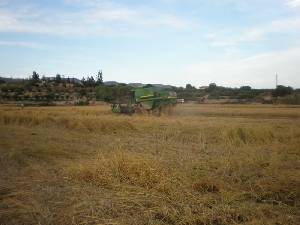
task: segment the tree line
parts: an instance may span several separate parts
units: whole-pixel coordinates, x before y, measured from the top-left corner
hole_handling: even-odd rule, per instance
[[[58,74],[54,77],[41,76],[35,71],[33,71],[29,79],[25,79],[20,83],[7,83],[2,79],[0,77],[0,99],[13,100],[20,100],[25,99],[41,101],[42,100],[52,101],[67,100],[76,98],[79,99],[84,98],[88,100],[102,100],[108,102],[122,101],[130,96],[130,93],[133,88],[125,84],[106,85],[103,80],[103,73],[100,69],[95,76],[87,76],[80,79],[71,78]],[[197,88],[190,84],[188,84],[184,87],[178,87],[170,86],[168,90],[177,92],[178,98],[202,102],[205,99],[243,99],[255,101],[263,95],[268,95],[277,100],[287,96],[289,96],[289,102],[295,102],[297,103],[300,98],[300,90],[288,86],[278,85],[276,89],[254,89],[249,86],[243,86],[239,88],[231,88],[219,86],[215,83],[211,83],[206,87],[201,87]],[[32,94],[28,94],[28,92],[32,92]]]
[[[96,76],[88,76],[84,77],[80,80],[73,78],[65,77],[59,74],[54,77],[41,76],[35,71],[33,71],[31,76],[27,79],[25,79],[21,82],[11,82],[7,83],[2,79],[0,77],[0,100],[8,100],[19,101],[23,100],[42,101],[52,102],[53,101],[67,101],[77,99],[80,104],[88,104],[89,101],[94,100],[100,100],[108,102],[118,101],[124,97],[129,95],[132,88],[125,84],[111,85],[109,86],[104,84],[102,70],[99,70]]]
[[[234,88],[219,86],[215,83],[212,83],[208,85],[210,86],[197,88],[191,85],[192,84],[187,84],[185,88],[181,87],[174,87],[173,90],[177,92],[179,98],[190,100],[200,100],[204,98],[211,99],[220,99],[224,98],[235,99],[243,99],[254,100],[260,96],[266,94],[270,95],[274,98],[287,96],[300,93],[300,89],[294,89],[289,86],[278,85],[276,89],[254,89],[249,86],[243,86],[239,88]]]
[[[37,84],[41,82],[42,81],[46,82],[53,81],[58,84],[63,83],[74,83],[74,78],[63,78],[63,76],[59,74],[58,74],[53,78],[52,79],[48,77],[48,78],[44,76],[40,77],[40,75],[35,71],[33,71],[32,76],[30,76],[29,80],[30,84]],[[103,85],[103,74],[102,70],[99,70],[97,76],[96,74],[95,79],[93,75],[91,76],[84,77],[81,79],[81,83],[83,86],[94,87],[98,85]]]

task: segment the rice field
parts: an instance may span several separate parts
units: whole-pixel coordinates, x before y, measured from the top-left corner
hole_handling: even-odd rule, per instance
[[[154,116],[142,115],[129,116],[112,114],[109,105],[82,107],[27,107],[23,109],[16,107],[0,106],[0,225],[25,224],[58,224],[153,225],[176,225],[279,224],[300,224],[300,107],[264,105],[208,105],[184,104],[176,107],[171,115]]]

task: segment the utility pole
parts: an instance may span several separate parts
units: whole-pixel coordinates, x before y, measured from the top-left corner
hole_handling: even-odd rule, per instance
[[[278,74],[276,74],[276,89],[278,86]]]

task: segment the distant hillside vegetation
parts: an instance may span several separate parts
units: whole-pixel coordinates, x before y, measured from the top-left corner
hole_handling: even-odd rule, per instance
[[[8,101],[39,102],[50,104],[57,101],[63,101],[67,104],[84,105],[97,101],[103,101],[110,102],[119,101],[130,94],[130,91],[135,88],[143,87],[147,84],[139,83],[121,83],[114,81],[103,81],[103,74],[100,70],[97,75],[84,77],[80,80],[76,78],[68,77],[58,74],[54,77],[40,76],[35,70],[32,75],[27,79],[11,78],[0,77],[0,101],[4,102]],[[219,86],[214,83],[212,83],[207,86],[197,88],[188,83],[185,87],[177,87],[169,85],[159,84],[150,84],[153,88],[175,91],[180,99],[200,103],[259,103],[270,104],[274,103],[281,104],[300,104],[300,90],[280,85],[275,89],[254,89],[249,86],[245,86],[238,88],[231,88]]]

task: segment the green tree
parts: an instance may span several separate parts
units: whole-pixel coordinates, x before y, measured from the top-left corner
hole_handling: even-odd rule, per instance
[[[55,83],[59,84],[60,83],[62,82],[62,79],[60,74],[57,74],[55,78]]]
[[[96,86],[96,82],[93,76],[89,77],[87,77],[86,85],[89,87],[92,87]]]
[[[142,87],[146,88],[152,88],[154,86],[152,84],[148,84]]]
[[[97,75],[97,79],[96,84],[98,85],[102,85],[103,83],[103,74],[102,70],[99,70]]]
[[[242,86],[241,85],[240,90],[245,91],[251,91],[251,87],[249,86]]]
[[[125,86],[119,86],[121,85],[115,86],[106,86],[102,85],[104,86],[98,86],[96,89],[96,98],[99,100],[103,100],[107,102],[118,101],[122,101],[131,96],[130,95],[131,87]]]
[[[287,95],[291,95],[293,91],[293,88],[288,86],[288,87],[282,85],[278,85],[276,89],[274,90],[272,94],[274,98],[275,97],[282,97]]]
[[[217,85],[214,83],[210,83],[208,89],[209,92],[215,91],[217,89]]]
[[[91,76],[89,80],[89,81],[91,85],[92,86],[93,86],[97,83],[96,82],[93,76]]]
[[[87,92],[85,88],[81,88],[79,91],[79,96],[82,97],[86,96],[87,94]]]
[[[194,87],[190,84],[186,84],[186,89],[188,90],[195,89],[195,87]]]
[[[37,82],[41,79],[39,79],[39,74],[35,71],[34,70],[31,78],[31,80],[35,81],[33,82]]]
[[[86,84],[86,80],[84,76],[81,80],[81,82],[83,85],[84,87]]]

